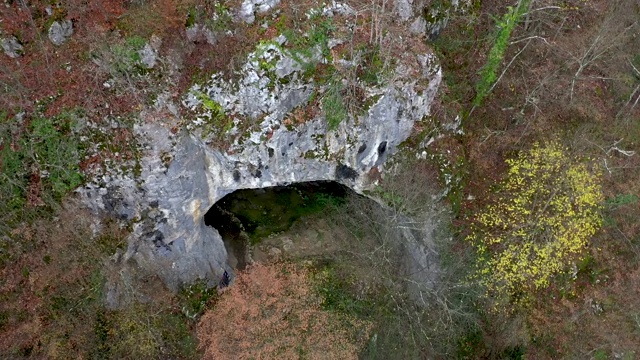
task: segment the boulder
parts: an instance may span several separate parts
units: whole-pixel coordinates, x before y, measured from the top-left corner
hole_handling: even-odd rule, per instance
[[[140,57],[140,61],[143,66],[148,69],[154,68],[157,58],[157,53],[155,49],[148,43],[142,48],[138,52]]]
[[[49,29],[48,36],[50,40],[54,45],[59,46],[63,44],[73,33],[73,24],[71,20],[66,20],[59,22],[55,20]]]
[[[4,53],[8,56],[12,58],[16,58],[22,55],[23,51],[23,46],[19,42],[16,37],[12,36],[11,37],[5,38],[0,39],[0,45],[2,46]]]

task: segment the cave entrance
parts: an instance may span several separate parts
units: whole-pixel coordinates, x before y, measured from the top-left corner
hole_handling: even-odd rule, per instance
[[[249,247],[258,243],[268,235],[288,230],[301,217],[320,213],[332,207],[343,205],[347,197],[356,193],[342,184],[332,181],[317,181],[310,182],[297,183],[287,186],[280,186],[255,189],[247,189],[237,190],[227,195],[211,207],[204,217],[205,225],[212,226],[218,230],[224,242],[229,258],[229,264],[239,270],[245,269],[249,259]]]

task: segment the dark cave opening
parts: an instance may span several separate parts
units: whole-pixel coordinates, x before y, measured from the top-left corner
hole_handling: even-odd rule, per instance
[[[300,218],[326,211],[331,207],[339,206],[345,203],[347,197],[356,194],[353,190],[339,183],[332,181],[299,182],[288,186],[280,186],[255,189],[247,189],[237,190],[225,196],[210,208],[204,217],[205,225],[213,227],[218,230],[224,242],[229,258],[230,265],[238,270],[242,270],[247,266],[249,246],[260,242],[260,240],[271,234],[286,231]]]

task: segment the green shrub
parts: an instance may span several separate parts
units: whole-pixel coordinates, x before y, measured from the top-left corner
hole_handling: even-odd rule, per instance
[[[378,85],[382,72],[383,72],[384,62],[381,55],[379,46],[377,44],[371,48],[370,46],[363,47],[363,58],[357,69],[358,77],[366,83],[373,86]]]
[[[608,209],[615,209],[623,206],[628,205],[636,204],[639,199],[637,195],[633,194],[618,194],[612,198],[606,200],[605,204]]]
[[[223,3],[224,2],[214,1],[208,12],[204,7],[192,5],[187,9],[187,18],[185,22],[185,27],[189,28],[198,24],[202,24],[212,31],[219,32],[226,30],[232,25],[233,20],[232,13],[228,6]]]
[[[530,0],[525,0],[520,2],[519,6],[515,7],[509,7],[507,12],[497,23],[498,29],[495,42],[488,55],[487,62],[480,71],[480,78],[476,85],[476,95],[473,101],[473,106],[479,106],[487,95],[489,94],[494,84],[497,80],[497,72],[504,58],[506,50],[509,45],[511,34],[520,19],[525,13]]]
[[[362,318],[372,315],[374,308],[373,303],[367,299],[358,299],[350,292],[348,281],[344,278],[344,274],[339,274],[335,267],[329,265],[324,267],[313,276],[316,283],[316,290],[322,300],[321,304],[324,309],[334,311],[349,316],[356,316]]]

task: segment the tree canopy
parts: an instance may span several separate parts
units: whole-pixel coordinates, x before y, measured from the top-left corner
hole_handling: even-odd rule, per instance
[[[536,144],[529,150],[512,159],[507,160],[509,168],[506,177],[496,194],[497,200],[478,214],[471,235],[466,239],[473,243],[479,254],[476,275],[493,295],[506,295],[513,300],[525,294],[548,286],[554,276],[566,270],[571,261],[580,256],[590,239],[602,225],[600,208],[603,198],[597,169],[591,169],[587,163],[569,155],[567,150],[555,141],[542,145]]]

